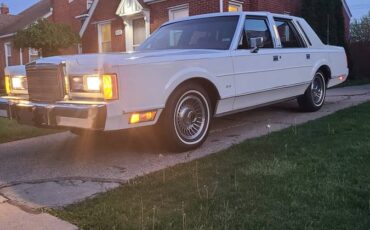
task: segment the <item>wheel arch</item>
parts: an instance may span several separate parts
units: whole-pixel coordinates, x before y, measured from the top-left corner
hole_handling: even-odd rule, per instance
[[[220,100],[221,96],[219,91],[216,85],[211,79],[211,78],[206,75],[197,74],[197,75],[188,76],[180,81],[176,81],[166,86],[165,105],[167,105],[169,99],[172,94],[180,87],[185,84],[191,83],[195,83],[200,85],[208,92],[208,96],[209,96],[212,103],[213,108],[215,108],[217,104],[217,101]]]
[[[324,75],[326,82],[326,84],[327,86],[331,77],[331,70],[329,66],[327,65],[323,65],[315,72],[321,71]]]
[[[321,61],[317,62],[313,69],[313,71],[311,75],[313,80],[315,76],[318,71],[324,72],[323,73],[326,81],[326,85],[328,85],[330,79],[332,74],[332,72],[327,60],[323,59],[325,60],[319,60]]]
[[[192,77],[180,82],[179,82],[167,96],[166,99],[166,106],[169,99],[174,92],[183,85],[185,84],[194,83],[201,85],[207,92],[212,104],[213,108],[215,109],[216,104],[217,106],[217,101],[220,100],[221,97],[219,92],[215,84],[210,80],[206,78],[202,77]]]

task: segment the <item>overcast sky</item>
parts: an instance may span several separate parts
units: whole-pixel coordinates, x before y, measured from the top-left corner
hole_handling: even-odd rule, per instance
[[[360,18],[364,15],[368,13],[370,9],[370,0],[347,0],[347,2],[349,6],[354,17],[355,18]],[[25,9],[38,1],[36,0],[0,0],[1,3],[5,3],[9,5],[11,13],[13,14],[17,14],[21,11]]]

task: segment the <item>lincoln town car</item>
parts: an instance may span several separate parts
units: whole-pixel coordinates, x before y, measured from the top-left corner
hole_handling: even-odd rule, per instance
[[[316,112],[325,104],[326,90],[345,81],[348,75],[347,58],[343,48],[323,44],[309,24],[302,18],[265,12],[241,12],[237,13],[221,13],[196,16],[166,23],[159,28],[132,53],[114,53],[61,56],[42,58],[22,67],[10,67],[5,70],[5,82],[7,95],[0,98],[0,116],[15,120],[19,123],[41,127],[67,128],[77,135],[86,132],[101,132],[131,129],[146,126],[159,127],[158,132],[169,148],[178,151],[185,151],[199,147],[207,138],[213,118],[219,117],[286,100],[297,99],[298,105],[305,112]]]

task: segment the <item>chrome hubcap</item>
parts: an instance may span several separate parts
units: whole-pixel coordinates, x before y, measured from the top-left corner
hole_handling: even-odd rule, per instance
[[[314,81],[312,82],[311,89],[311,93],[314,104],[319,106],[320,105],[321,105],[324,99],[325,95],[325,82],[324,84],[323,79],[320,74],[319,76],[315,77]]]
[[[196,95],[190,94],[182,97],[178,103],[176,108],[174,120],[175,124],[176,131],[179,136],[183,141],[189,143],[196,142],[203,134],[208,122],[208,110],[205,105],[204,101]]]

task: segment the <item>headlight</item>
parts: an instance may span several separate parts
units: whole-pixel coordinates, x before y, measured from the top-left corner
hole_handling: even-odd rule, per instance
[[[6,92],[8,95],[12,93],[22,94],[26,94],[28,89],[27,77],[25,76],[18,75],[14,76],[7,76],[9,75],[5,76],[5,88]]]
[[[91,76],[86,76],[86,85],[87,91],[98,91],[98,93],[101,89],[101,79],[99,75],[93,75]]]
[[[15,76],[11,77],[11,88],[14,90],[26,90],[28,89],[27,78],[24,76]]]
[[[73,93],[97,93],[102,95],[105,100],[114,100],[118,99],[118,85],[117,76],[114,74],[106,74],[102,75],[94,75],[74,76],[70,77],[69,83],[70,87],[70,91]]]

